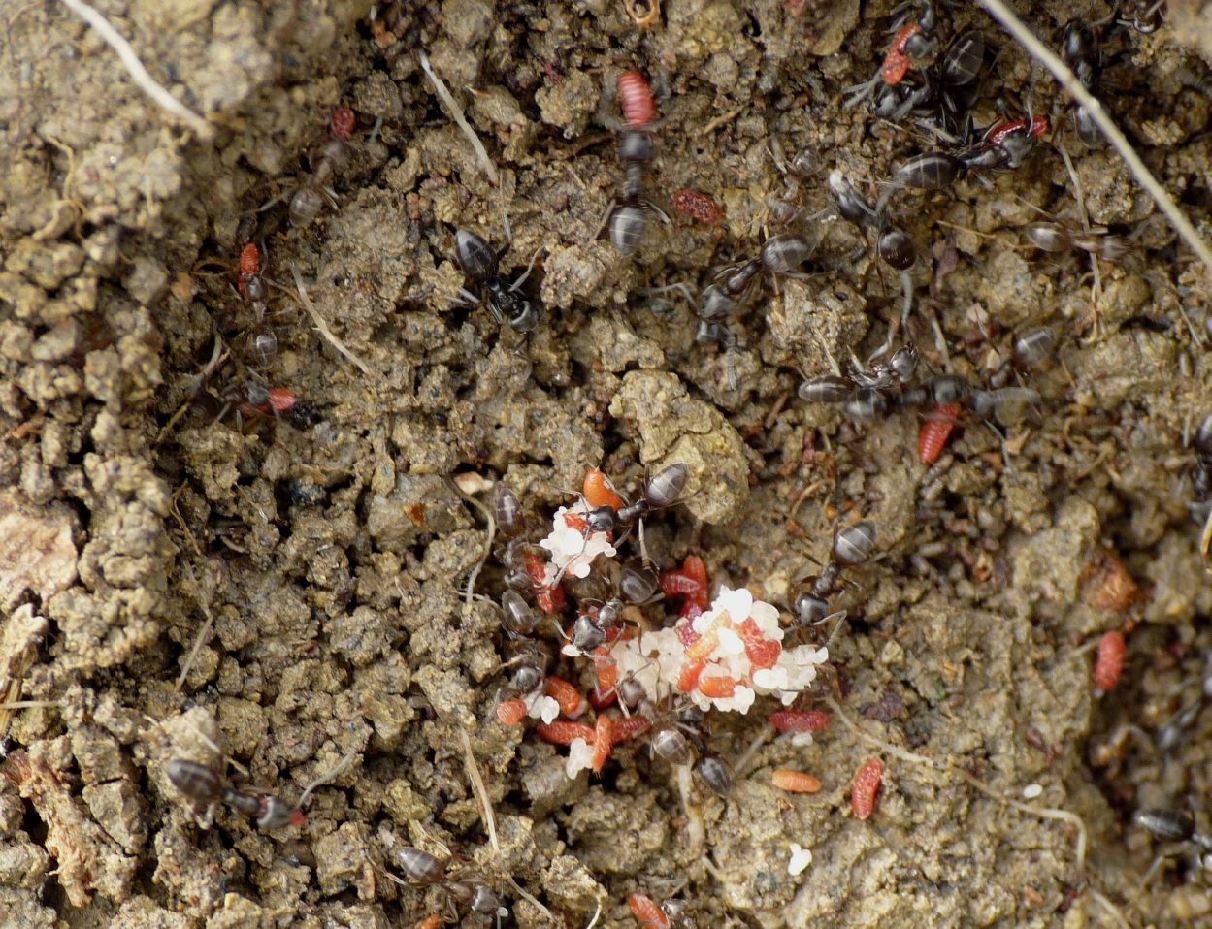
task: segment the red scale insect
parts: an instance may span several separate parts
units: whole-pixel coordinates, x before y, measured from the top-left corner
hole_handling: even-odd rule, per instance
[[[900,83],[907,73],[911,64],[911,58],[905,49],[910,40],[916,35],[923,31],[920,23],[915,22],[906,25],[900,29],[886,55],[880,71],[880,77],[887,86],[894,86]]]
[[[919,434],[918,443],[919,460],[926,465],[932,464],[937,460],[957,422],[962,407],[957,403],[946,403],[938,405],[922,424]]]
[[[330,130],[333,136],[343,142],[348,142],[356,126],[356,116],[353,110],[348,107],[340,107],[335,110],[330,123]]]
[[[872,758],[863,765],[858,772],[853,783],[851,803],[852,811],[856,818],[865,820],[871,816],[874,811],[876,803],[876,798],[882,782],[883,766],[879,758]]]
[[[639,130],[647,128],[655,117],[655,107],[650,86],[646,78],[638,71],[627,71],[618,76],[616,85],[621,107],[628,126],[632,129]]]
[[[1113,630],[1106,633],[1099,639],[1093,675],[1095,686],[1102,691],[1108,691],[1116,685],[1124,669],[1126,658],[1126,642],[1124,634],[1118,630]]]
[[[558,586],[553,588],[546,587],[545,564],[543,556],[536,552],[528,552],[524,555],[525,569],[535,590],[536,601],[542,611],[549,615],[561,612],[565,606],[566,598],[563,588]]]
[[[681,597],[697,606],[701,611],[705,611],[708,604],[708,585],[705,564],[698,556],[689,555],[684,559],[681,567],[662,572],[660,579],[661,590],[668,598]]]
[[[250,282],[261,275],[261,256],[257,245],[251,242],[244,244],[240,255],[237,287],[242,298],[248,299],[248,289]]]
[[[589,744],[594,744],[596,737],[595,728],[583,723],[565,720],[557,720],[550,723],[540,722],[536,727],[537,734],[542,740],[551,744],[569,747],[575,739],[582,739]]]
[[[674,627],[675,633],[684,649],[689,648],[699,641],[702,637],[700,633],[693,628],[693,620],[689,619],[685,619],[679,621]]]
[[[769,721],[779,732],[806,732],[813,733],[823,731],[827,726],[830,719],[830,714],[824,711],[779,710],[770,714]]]
[[[724,216],[724,212],[714,201],[710,196],[697,190],[685,188],[674,191],[670,198],[671,206],[676,210],[700,222],[710,226],[716,226],[721,222]]]
[[[986,132],[985,141],[988,145],[997,146],[1003,142],[1007,136],[1017,133],[1021,133],[1025,130],[1032,140],[1037,140],[1050,129],[1050,124],[1047,116],[1041,115],[1034,115],[1030,119],[1024,118],[1003,121],[994,125]]]

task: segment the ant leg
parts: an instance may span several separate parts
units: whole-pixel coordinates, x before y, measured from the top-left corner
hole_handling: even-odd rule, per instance
[[[1101,336],[1101,313],[1100,309],[1101,291],[1101,278],[1097,254],[1091,252],[1090,257],[1093,279],[1091,294],[1092,327],[1091,342]],[[1085,204],[1083,191],[1080,180],[1074,169],[1070,156],[1063,145],[1058,145],[1067,173],[1073,184],[1075,199],[1078,206],[1084,233],[1089,236],[1091,230],[1088,212]]]
[[[639,291],[640,297],[654,297],[659,298],[663,294],[673,292],[680,293],[692,307],[697,305],[698,303],[691,288],[683,283],[668,283],[663,287],[647,287]],[[674,306],[666,300],[656,299],[646,304],[646,308],[659,315],[668,316],[674,310]]]
[[[818,339],[819,344],[822,352],[828,361],[834,375],[839,377],[842,376],[840,367],[825,341],[822,339]]]
[[[902,287],[903,298],[900,325],[903,330],[907,330],[908,319],[912,308],[913,298],[913,287],[911,275],[907,269],[900,273],[900,279]]]
[[[479,297],[464,288],[460,287],[458,293],[459,301],[455,306],[461,306],[472,307],[477,306],[480,302]]]
[[[604,211],[600,221],[589,241],[594,242],[601,238],[604,231],[615,208],[619,206],[618,199],[612,199],[608,204]]]
[[[1212,544],[1212,508],[1210,508],[1208,516],[1204,523],[1201,533],[1199,551],[1206,568],[1208,567],[1209,553],[1209,549]]]
[[[820,623],[826,623],[832,620],[836,620],[835,626],[826,639],[824,647],[828,648],[832,645],[833,641],[845,622],[847,615],[846,610],[841,610],[824,618]]]
[[[853,109],[873,97],[881,77],[878,71],[870,80],[843,88],[842,94],[850,94],[844,101],[842,107],[845,110]]]
[[[523,274],[513,282],[509,289],[511,293],[517,291],[525,281],[533,270],[541,255],[545,253],[545,246],[540,246],[536,251]]]
[[[933,310],[927,309],[926,312],[931,325],[935,341],[935,346],[943,360],[943,369],[946,370],[950,368],[950,356],[946,341],[936,315]]]
[[[668,213],[649,201],[645,201],[643,205],[647,209],[654,213],[667,225],[671,225],[672,221]]]
[[[647,552],[644,533],[644,527],[643,518],[637,519],[637,529],[638,541],[642,564],[646,566],[652,563]]]

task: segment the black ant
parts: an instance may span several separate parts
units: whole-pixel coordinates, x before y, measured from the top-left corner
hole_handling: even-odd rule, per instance
[[[916,261],[916,252],[912,242],[903,231],[892,225],[886,212],[874,208],[870,203],[841,172],[835,170],[829,176],[829,185],[838,213],[845,219],[865,231],[873,232],[877,237],[877,255],[898,272],[908,270]]]
[[[844,104],[845,108],[850,108],[871,96],[881,85],[885,88],[894,88],[901,84],[913,64],[933,54],[939,45],[935,32],[937,20],[932,0],[910,0],[898,7],[894,12],[895,17],[891,32],[894,38],[885,55],[878,72],[868,81],[847,89],[851,94]],[[916,18],[911,18],[909,12],[915,7],[919,10]]]
[[[906,80],[893,84],[881,84],[876,91],[873,109],[875,116],[897,122],[911,113],[921,114],[927,118],[919,124],[944,136],[951,135],[958,131],[962,115],[967,112],[979,91],[981,78],[988,64],[989,52],[983,37],[976,31],[967,31],[954,38],[934,67],[926,71],[919,81]]]
[[[332,116],[327,136],[312,157],[311,171],[293,195],[289,203],[288,216],[290,224],[295,227],[306,227],[314,221],[327,201],[335,204],[335,195],[329,190],[329,186],[348,163],[348,144],[356,125],[356,115],[349,107],[338,107]]]
[[[167,763],[165,773],[170,781],[182,794],[208,809],[221,800],[240,813],[253,818],[261,829],[273,829],[288,825],[301,825],[306,819],[299,807],[303,804],[291,805],[275,795],[267,793],[247,793],[236,789],[226,782],[218,772],[202,764],[184,759],[174,759]]]
[[[653,511],[671,506],[678,500],[685,486],[689,473],[686,464],[676,463],[667,466],[646,480],[640,497],[633,503],[628,503],[618,508],[602,506],[590,510],[585,517],[587,529],[593,532],[614,532],[634,526]]]
[[[642,130],[626,129],[620,135],[619,155],[624,167],[623,193],[620,202],[611,209],[607,223],[608,237],[621,256],[630,257],[637,251],[647,228],[647,213],[655,208],[640,198],[647,164],[653,157],[654,147],[648,132]]]
[[[865,367],[853,366],[847,376],[827,375],[806,380],[799,388],[799,397],[807,402],[843,403],[847,415],[856,419],[871,419],[888,411],[890,403],[915,375],[919,357],[916,347],[910,342],[895,351],[887,362],[876,362],[872,356]]]
[[[456,232],[455,255],[457,261],[474,286],[483,289],[486,295],[486,305],[499,325],[507,323],[514,331],[525,334],[532,332],[537,328],[540,317],[540,310],[517,291],[530,273],[530,268],[507,288],[499,272],[499,257],[482,238],[467,230],[460,229]],[[463,289],[460,295],[471,305],[479,304],[480,298],[475,294]]]
[[[911,157],[896,169],[876,207],[880,213],[894,194],[905,187],[926,190],[942,190],[950,186],[967,171],[978,170],[996,171],[1017,169],[1023,164],[1035,143],[1051,127],[1048,118],[1043,114],[1015,119],[1004,119],[994,124],[982,133],[969,133],[972,138],[979,136],[979,140],[955,151],[933,150]]]
[[[1194,500],[1190,506],[1192,515],[1203,527],[1200,540],[1200,554],[1207,561],[1209,548],[1212,543],[1212,413],[1203,419],[1197,431],[1194,442],[1196,457],[1194,477]]]
[[[437,886],[443,889],[453,904],[466,907],[479,916],[502,916],[505,911],[501,898],[480,880],[452,879],[448,874],[448,863],[441,862],[434,856],[420,849],[405,846],[397,849],[393,857],[397,865],[411,883],[426,886]]]
[[[819,576],[809,578],[810,587],[800,594],[795,603],[795,612],[799,624],[803,626],[819,625],[830,616],[828,601],[837,590],[842,569],[865,563],[869,559],[875,543],[875,527],[870,521],[862,521],[835,533],[830,560]]]
[[[697,299],[687,284],[679,283],[646,290],[644,295],[655,296],[671,291],[681,293],[695,308],[699,323],[695,338],[699,344],[718,343],[731,355],[738,343],[737,336],[728,322],[737,315],[741,303],[759,273],[765,271],[775,276],[795,276],[812,251],[811,246],[804,239],[788,236],[777,236],[765,240],[757,256],[719,270]],[[737,386],[736,370],[730,359],[727,371],[730,389],[735,391]]]
[[[242,430],[244,418],[254,419],[268,417],[284,420],[294,428],[305,431],[316,425],[323,418],[315,406],[299,397],[289,388],[267,388],[252,379],[229,387],[221,396],[222,405],[216,419],[221,420],[234,408],[236,412],[237,428]]]
[[[1076,233],[1059,224],[1048,222],[1036,222],[1028,225],[1024,230],[1025,235],[1036,248],[1049,253],[1056,253],[1068,251],[1085,252],[1105,261],[1116,262],[1123,258],[1130,250],[1129,243],[1119,236],[1109,235],[1104,232],[1092,232],[1088,234]]]
[[[1074,18],[1065,24],[1062,34],[1061,45],[1063,58],[1084,88],[1092,94],[1096,92],[1101,63],[1101,54],[1096,29]],[[1100,143],[1102,136],[1089,110],[1078,105],[1075,115],[1075,124],[1078,135],[1087,145],[1094,146]]]
[[[700,756],[706,754],[704,743],[704,711],[686,700],[681,706],[676,705],[664,710],[644,697],[635,708],[639,714],[651,720],[652,726],[648,737],[650,752],[675,767],[692,764],[697,751]],[[619,700],[623,703],[623,693]]]

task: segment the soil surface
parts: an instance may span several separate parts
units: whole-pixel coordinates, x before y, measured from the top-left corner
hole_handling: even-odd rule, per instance
[[[996,59],[967,110],[978,127],[1031,112],[1052,122],[1015,171],[971,170],[942,191],[893,190],[887,208],[917,249],[907,332],[921,353],[919,382],[945,370],[982,386],[1010,361],[1015,336],[1048,325],[1058,346],[1046,364],[1010,377],[1040,398],[961,418],[935,465],[919,461],[917,439],[929,408],[896,409],[866,422],[796,396],[802,381],[871,356],[900,324],[902,278],[876,257],[873,238],[836,215],[827,179],[837,169],[873,200],[907,157],[948,144],[910,115],[893,123],[843,99],[879,70],[896,16],[889,2],[666,0],[646,27],[640,0],[399,3],[110,0],[97,5],[158,81],[211,127],[205,140],[148,99],[97,32],[61,3],[11,4],[0,13],[0,708],[0,927],[372,927],[493,923],[458,900],[460,888],[489,887],[507,907],[504,926],[634,926],[628,895],[685,903],[700,927],[1212,926],[1212,902],[1191,849],[1164,845],[1132,822],[1137,809],[1192,810],[1205,831],[1212,712],[1202,712],[1212,604],[1193,518],[1194,431],[1212,406],[1207,365],[1210,279],[1107,147],[1083,142],[1056,83],[974,6],[938,7],[939,43],[976,29]],[[876,526],[876,556],[845,573],[830,604],[846,621],[787,633],[798,641],[829,640],[831,672],[797,706],[833,714],[809,746],[772,732],[768,697],[746,714],[708,714],[703,747],[739,768],[727,797],[678,776],[642,739],[617,747],[600,776],[565,777],[566,750],[496,716],[512,647],[501,627],[504,539],[486,521],[500,485],[518,494],[532,542],[595,465],[633,500],[651,471],[677,461],[690,468],[685,500],[644,520],[646,551],[665,569],[701,555],[713,586],[746,586],[785,612],[829,559],[834,530],[863,517]],[[1149,166],[1209,238],[1209,69],[1188,4],[1171,4],[1155,32],[1115,24],[1106,3],[1032,3],[1025,19],[1054,48],[1069,18],[1101,24],[1096,91]],[[642,194],[656,206],[637,254],[623,258],[599,230],[622,185],[615,78],[628,69],[650,76],[658,109]],[[696,342],[695,298],[721,268],[753,258],[770,235],[801,236],[813,250],[798,276],[759,275],[729,325],[735,345]],[[505,287],[534,263],[519,291],[543,309],[535,332],[523,335],[459,298],[469,282],[453,255],[456,229],[472,230],[497,250]],[[1040,219],[1125,238],[1116,261],[1033,248],[1023,228]],[[1128,664],[1113,690],[1097,691],[1091,669],[1101,635],[1125,630]],[[234,796],[183,796],[166,772],[179,759],[210,767]],[[412,845],[449,859],[443,882],[403,882],[397,852]],[[424,49],[488,153],[485,167],[421,70]],[[870,757],[885,767],[873,815],[851,812],[851,781]],[[263,829],[238,804],[273,794],[292,807],[311,784],[302,812]],[[265,307],[240,295],[239,258],[250,241],[262,256]],[[724,213],[712,226],[670,207],[678,189],[705,193]],[[822,789],[795,795],[770,784],[778,767],[813,773]],[[629,610],[647,627],[672,623],[677,600]],[[560,658],[559,674],[591,689],[593,662]],[[356,116],[345,145],[329,126],[338,106]],[[309,224],[289,221],[301,190],[319,211]],[[600,591],[571,589],[565,624]],[[1119,17],[1149,25],[1148,4],[1123,4]],[[490,830],[471,772],[482,778],[493,812]],[[552,621],[533,636],[558,649]]]

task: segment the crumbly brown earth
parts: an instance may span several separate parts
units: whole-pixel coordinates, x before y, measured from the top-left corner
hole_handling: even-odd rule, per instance
[[[0,927],[408,926],[451,908],[440,890],[394,884],[391,851],[404,843],[453,852],[457,870],[490,883],[523,926],[633,925],[627,894],[689,900],[702,926],[1178,926],[1209,920],[1212,903],[1185,858],[1143,883],[1158,846],[1130,822],[1137,807],[1203,808],[1212,713],[1201,713],[1168,753],[1156,745],[1160,727],[1199,697],[1212,601],[1190,516],[1190,430],[1212,407],[1206,363],[1209,280],[1110,151],[1083,146],[1053,82],[974,8],[940,9],[943,35],[977,27],[1001,52],[974,112],[977,126],[996,120],[998,103],[1052,115],[1055,130],[1016,173],[965,178],[944,194],[901,193],[892,205],[919,250],[910,330],[928,366],[982,380],[1004,360],[1014,333],[1049,323],[1061,339],[1055,363],[1029,377],[1042,402],[993,428],[968,420],[933,469],[918,463],[913,412],[859,426],[795,398],[800,379],[874,350],[900,312],[900,283],[852,227],[828,215],[827,172],[838,167],[869,193],[928,138],[840,106],[843,90],[874,73],[888,41],[889,3],[666,0],[657,26],[641,32],[617,0],[407,3],[277,2],[142,1],[98,4],[159,81],[215,128],[200,142],[136,88],[110,49],[62,4],[12,4],[0,14],[0,671],[10,743],[0,785]],[[692,788],[706,840],[696,848],[670,770],[639,743],[619,750],[601,779],[567,781],[560,752],[495,719],[502,646],[497,609],[462,592],[485,549],[484,518],[447,480],[462,471],[505,483],[524,499],[533,532],[594,464],[632,494],[647,465],[686,461],[693,497],[650,521],[647,546],[664,565],[701,553],[714,584],[745,585],[786,607],[828,551],[833,526],[860,514],[877,525],[879,556],[839,596],[850,618],[830,644],[838,674],[809,704],[833,695],[842,712],[808,749],[766,740],[726,800]],[[1176,4],[1172,21],[1153,36],[1124,31],[1109,38],[1099,94],[1152,168],[1206,234],[1209,71],[1189,4]],[[658,205],[686,186],[708,193],[727,213],[720,227],[654,220],[639,255],[627,261],[594,234],[621,178],[604,86],[631,67],[653,76],[660,119],[647,191]],[[816,244],[810,277],[764,284],[740,316],[735,354],[694,344],[695,315],[682,299],[643,291],[682,281],[697,291],[717,267],[754,254],[767,233],[799,234]],[[528,340],[457,304],[456,227],[501,246],[513,231],[501,265],[510,279],[546,250],[526,288],[546,312]],[[222,765],[291,800],[322,774],[303,825],[262,832],[238,813],[192,805],[164,775],[174,757]],[[1117,264],[1030,249],[1021,228],[1045,212],[1076,230],[1082,221],[1059,149],[1069,152],[1091,222],[1132,238],[1132,252]],[[333,109],[344,103],[358,114],[349,158],[318,221],[302,230],[284,222],[284,206],[312,169]],[[282,350],[267,366],[250,349],[259,322],[233,288],[243,220],[267,250],[268,318]],[[296,391],[323,414],[308,432],[265,418],[215,420],[222,402],[249,380]],[[465,108],[500,175],[495,187],[419,70],[421,47]],[[1116,690],[1099,696],[1091,683],[1092,642],[1130,621],[1128,669]],[[712,720],[710,748],[734,760],[762,733],[763,704],[746,718]],[[864,822],[849,813],[852,774],[873,755],[886,765],[876,813]],[[1068,17],[1106,18],[1105,4],[1032,3],[1027,19],[1051,43]],[[491,847],[466,770],[462,734],[468,734],[496,814],[497,848]],[[811,771],[825,786],[814,795],[784,794],[768,784],[778,767]],[[1140,587],[1132,602],[1106,591],[1110,556]],[[477,590],[499,596],[502,569],[490,558]],[[806,176],[780,175],[771,151],[811,165]],[[323,336],[299,296],[297,280],[346,354]],[[814,854],[802,876],[787,874],[792,842]]]

